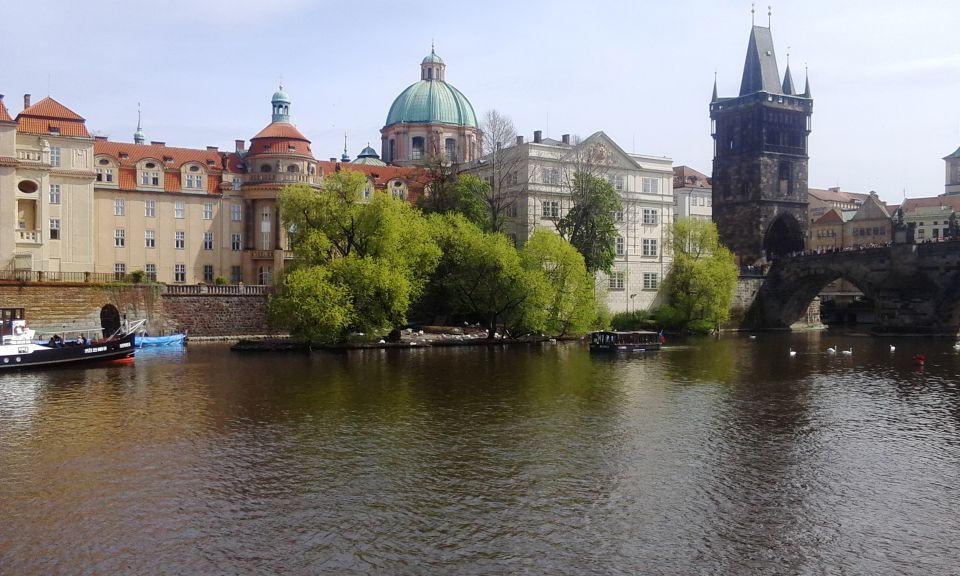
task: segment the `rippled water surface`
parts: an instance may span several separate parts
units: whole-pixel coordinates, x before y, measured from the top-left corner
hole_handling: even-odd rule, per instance
[[[960,357],[946,341],[877,339],[821,333],[711,339],[673,346],[657,354],[615,358],[591,356],[582,343],[494,349],[426,349],[245,357],[218,345],[192,345],[183,353],[143,351],[134,364],[0,375],[0,574],[959,574],[960,554]],[[922,371],[910,359],[918,350],[928,357]],[[825,353],[828,346],[854,349],[851,355]]]

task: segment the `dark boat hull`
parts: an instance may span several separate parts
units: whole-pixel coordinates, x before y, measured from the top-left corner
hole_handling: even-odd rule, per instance
[[[135,353],[134,340],[134,334],[130,333],[108,341],[94,344],[80,345],[66,345],[59,347],[45,347],[31,351],[29,346],[19,346],[19,353],[6,354],[0,355],[0,371],[76,364],[133,357]]]
[[[616,352],[636,352],[657,351],[661,349],[660,343],[652,344],[622,344],[618,345],[610,344],[590,344],[590,352],[618,353]]]

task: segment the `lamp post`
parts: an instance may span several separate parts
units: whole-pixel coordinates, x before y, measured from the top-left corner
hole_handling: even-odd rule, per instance
[[[635,293],[631,294],[630,293],[629,299],[630,297],[630,311],[631,313],[635,311],[634,300],[634,298],[638,295]]]

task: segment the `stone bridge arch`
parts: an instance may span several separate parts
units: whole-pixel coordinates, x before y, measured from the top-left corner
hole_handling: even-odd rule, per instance
[[[960,242],[924,245],[901,245],[854,251],[780,258],[771,267],[744,321],[745,328],[790,330],[790,326],[803,318],[810,303],[828,283],[839,278],[848,280],[874,302],[877,321],[873,328],[874,333],[956,334],[960,328]]]
[[[804,234],[803,227],[794,215],[787,213],[782,213],[773,220],[764,232],[763,247],[765,256],[769,260],[804,250]]]

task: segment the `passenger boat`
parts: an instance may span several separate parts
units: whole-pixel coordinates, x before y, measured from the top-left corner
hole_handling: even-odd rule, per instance
[[[51,366],[97,361],[130,358],[134,356],[134,335],[142,326],[143,320],[121,327],[108,336],[88,338],[88,334],[93,335],[98,328],[61,329],[44,341],[35,339],[39,333],[35,330],[27,326],[23,308],[0,308],[0,371],[25,368]]]
[[[183,346],[186,342],[187,334],[183,333],[173,334],[174,335],[161,336],[135,335],[135,345],[137,348],[166,346]]]
[[[597,331],[590,334],[590,352],[640,352],[661,350],[662,335],[656,332],[648,331]]]

